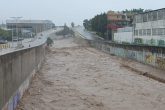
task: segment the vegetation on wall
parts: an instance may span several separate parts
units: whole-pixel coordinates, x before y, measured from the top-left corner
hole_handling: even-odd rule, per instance
[[[164,46],[165,45],[165,41],[163,40],[159,40],[158,43],[159,46]]]
[[[151,45],[156,45],[156,40],[155,39],[151,39],[150,42]]]
[[[143,44],[143,39],[141,38],[135,38],[134,41],[135,44]]]

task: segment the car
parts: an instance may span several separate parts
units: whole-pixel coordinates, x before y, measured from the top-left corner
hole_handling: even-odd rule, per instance
[[[0,44],[6,44],[7,42],[8,41],[1,38],[0,39]]]
[[[24,38],[19,38],[18,41],[20,41],[24,40]]]

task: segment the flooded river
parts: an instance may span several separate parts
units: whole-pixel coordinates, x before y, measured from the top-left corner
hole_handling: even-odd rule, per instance
[[[64,39],[56,39],[53,46],[48,53],[45,61],[40,71],[37,73],[32,82],[29,89],[24,96],[17,109],[18,110],[81,110],[165,110],[165,84],[156,81],[147,77],[136,74],[132,71],[122,66],[120,61],[115,56],[111,56],[107,54],[101,52],[93,48],[86,46],[80,44],[82,43],[77,43],[74,38],[66,38]]]

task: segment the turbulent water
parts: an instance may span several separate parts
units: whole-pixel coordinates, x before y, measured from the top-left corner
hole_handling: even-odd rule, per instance
[[[63,39],[56,39],[53,46],[47,54],[45,63],[43,65],[41,70],[36,75],[33,80],[29,89],[24,96],[17,109],[32,110],[165,110],[165,85],[149,78],[136,74],[132,71],[126,68],[121,65],[121,61],[114,56],[108,55],[90,47],[79,45],[82,43],[77,43],[74,38],[67,38]]]

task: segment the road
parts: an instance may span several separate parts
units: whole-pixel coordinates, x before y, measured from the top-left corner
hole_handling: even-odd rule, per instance
[[[165,106],[165,84],[159,82],[144,76],[139,75],[127,68],[122,65],[122,60],[118,59],[118,57],[108,55],[88,46],[85,42],[72,38],[63,38],[59,36],[54,36],[56,37],[53,45],[46,56],[46,60],[41,69],[36,75],[33,80],[28,91],[26,92],[17,109],[18,110],[164,110]]]
[[[78,26],[74,28],[74,32],[75,31],[81,34],[84,39],[93,40],[103,40],[103,38],[102,38],[97,35],[95,34],[97,33],[91,32],[90,32],[86,30],[85,29],[83,26]]]
[[[59,28],[56,30],[53,29],[39,33],[33,38],[29,39],[26,39],[22,41],[23,48],[17,48],[17,42],[15,42],[12,44],[11,42],[9,43],[12,47],[13,45],[13,47],[0,50],[0,55],[1,55],[12,52],[17,51],[28,48],[34,47],[42,44],[46,42],[47,38],[48,36],[49,38],[49,35],[57,31],[61,30],[61,28]],[[42,37],[41,35],[42,33]]]

